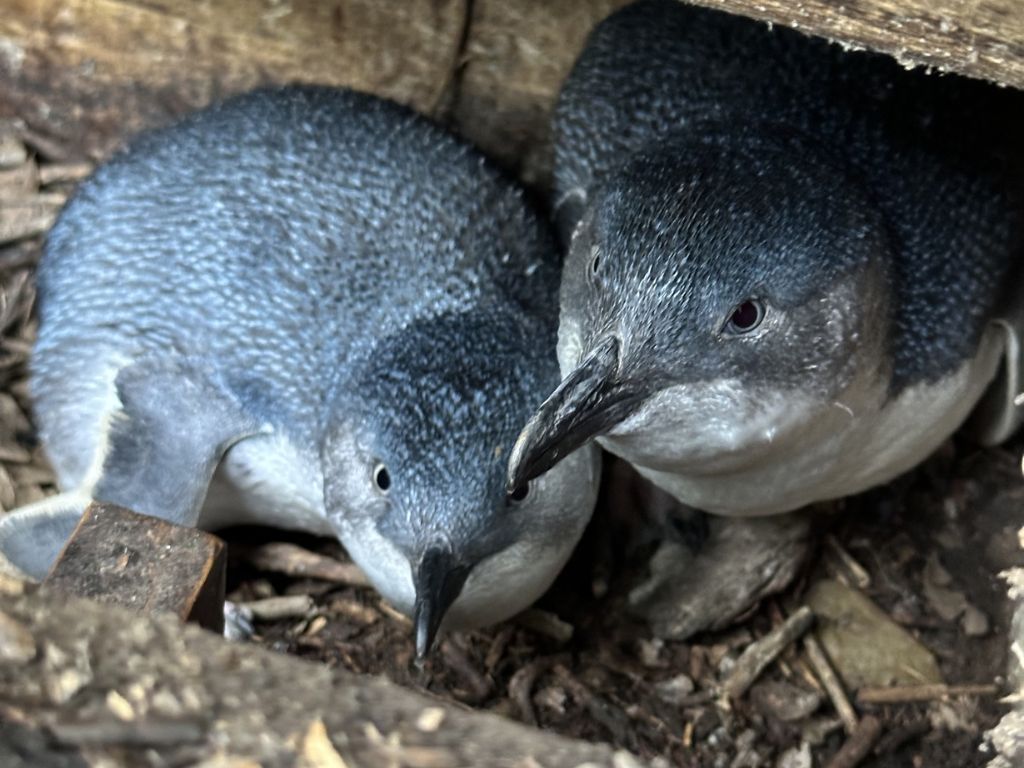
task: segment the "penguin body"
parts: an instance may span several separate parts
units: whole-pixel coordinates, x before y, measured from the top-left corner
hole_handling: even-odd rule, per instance
[[[524,429],[510,463],[510,483],[538,474],[592,437],[686,504],[726,515],[767,515],[858,492],[891,479],[924,459],[982,403],[985,415],[972,426],[985,442],[1004,440],[1020,421],[1012,401],[1020,385],[1024,295],[1019,283],[1024,246],[1021,129],[1024,101],[1020,94],[960,78],[905,71],[884,56],[850,52],[789,30],[666,0],[642,0],[610,16],[594,32],[561,92],[555,121],[557,214],[560,230],[570,243],[563,274],[558,352],[564,381]]]
[[[398,608],[416,616],[418,649],[425,653],[444,617],[464,626],[494,621],[526,606],[551,582],[588,520],[596,489],[594,456],[585,455],[565,473],[507,496],[503,468],[517,430],[558,378],[555,345],[559,259],[552,238],[521,192],[474,150],[408,109],[371,96],[338,89],[295,86],[251,92],[139,138],[82,184],[50,234],[39,269],[40,329],[32,365],[32,391],[40,432],[65,494],[31,514],[6,518],[0,540],[29,539],[56,526],[58,542],[80,513],[82,497],[110,501],[189,526],[252,522],[338,536],[373,582]],[[515,597],[498,605],[491,596],[496,581],[512,588]],[[41,553],[22,570],[43,572],[55,553]],[[518,568],[524,555],[537,569]]]

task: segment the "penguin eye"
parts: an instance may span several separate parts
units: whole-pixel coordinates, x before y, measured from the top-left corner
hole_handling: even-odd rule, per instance
[[[391,486],[391,479],[388,471],[386,467],[383,463],[378,463],[373,470],[373,481],[379,491],[386,494]]]
[[[599,277],[601,264],[601,258],[600,251],[595,247],[592,251],[588,270],[590,278],[592,282],[597,282]]]
[[[765,309],[762,302],[753,298],[749,298],[738,305],[734,308],[726,324],[726,331],[736,334],[743,334],[748,333],[760,326],[765,314]]]
[[[517,504],[522,502],[527,499],[530,493],[530,483],[528,482],[517,487],[507,495],[507,499],[512,503]]]

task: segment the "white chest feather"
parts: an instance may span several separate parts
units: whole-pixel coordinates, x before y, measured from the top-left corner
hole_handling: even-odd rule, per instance
[[[212,481],[202,513],[200,526],[213,529],[236,524],[258,524],[324,535],[332,533],[324,511],[323,478],[319,457],[299,450],[282,435],[270,435],[246,439],[234,445],[225,455]]]
[[[887,482],[921,462],[963,423],[997,372],[1003,348],[996,334],[987,334],[975,358],[941,381],[909,387],[890,400],[884,383],[866,373],[831,403],[817,402],[797,391],[755,402],[734,382],[724,382],[699,394],[667,391],[654,399],[640,413],[600,440],[605,447],[633,463],[640,473],[687,504],[714,513],[729,515],[759,515],[790,511],[815,502],[847,496]]]

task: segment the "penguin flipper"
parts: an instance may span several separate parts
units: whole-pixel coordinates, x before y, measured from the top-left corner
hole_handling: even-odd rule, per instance
[[[40,581],[46,576],[90,501],[88,495],[76,492],[69,492],[55,495],[20,508],[0,517],[0,573],[22,579]]]
[[[125,367],[116,375],[115,384],[121,407],[112,413],[98,475],[88,492],[95,500],[114,503],[179,525],[196,526],[210,482],[223,454],[238,441],[259,434],[267,434],[273,430],[249,414],[239,400],[208,364],[200,360],[176,358],[144,358]]]
[[[1024,295],[1012,310],[991,321],[1001,339],[1003,354],[999,372],[965,425],[965,430],[969,437],[982,445],[991,446],[1001,443],[1010,437],[1024,422],[1024,405],[1018,405],[1018,398],[1024,391]]]

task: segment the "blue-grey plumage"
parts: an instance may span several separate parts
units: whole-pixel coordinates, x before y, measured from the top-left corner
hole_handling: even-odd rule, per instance
[[[364,94],[331,88],[296,86],[254,91],[137,138],[80,187],[49,236],[38,272],[40,325],[30,381],[40,433],[70,503],[62,526],[80,512],[80,498],[92,496],[184,523],[211,526],[246,520],[321,533],[336,533],[380,590],[405,612],[424,602],[417,573],[423,560],[460,573],[459,589],[447,590],[452,622],[470,624],[497,620],[523,607],[548,585],[581,533],[595,498],[596,474],[593,456],[508,498],[503,487],[505,461],[519,427],[558,379],[555,343],[559,263],[553,237],[519,190],[474,149],[405,107]],[[434,605],[422,622],[432,636],[447,605]]]
[[[560,94],[555,121],[557,210],[561,231],[571,240],[563,274],[558,355],[565,380],[524,429],[509,465],[514,484],[543,471],[592,437],[681,500],[702,509],[736,516],[783,512],[882,483],[918,463],[963,422],[1007,359],[998,427],[987,436],[1003,438],[1018,418],[1007,414],[1020,372],[1016,338],[1024,331],[1019,272],[1024,251],[1024,94],[961,78],[906,71],[885,56],[851,51],[791,31],[669,0],[642,0],[609,17],[593,33]]]

